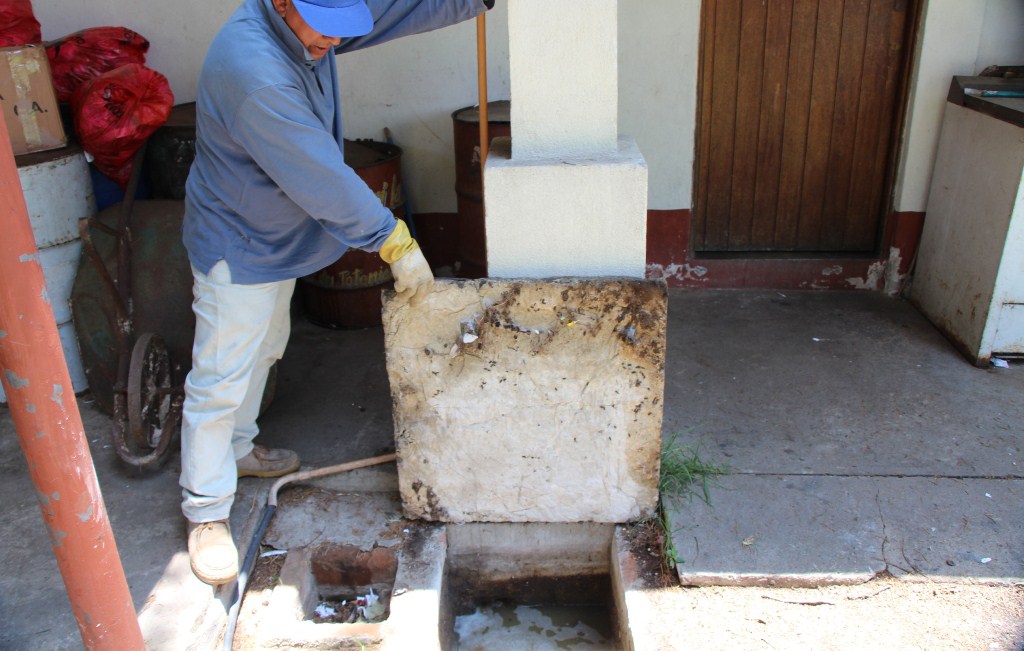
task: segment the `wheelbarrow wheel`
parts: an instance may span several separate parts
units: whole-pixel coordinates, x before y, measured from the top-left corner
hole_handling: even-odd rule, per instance
[[[154,470],[167,460],[179,433],[183,392],[171,386],[171,364],[163,339],[152,332],[139,335],[132,350],[126,392],[115,395],[115,410],[114,427],[117,452],[123,461],[142,470]]]

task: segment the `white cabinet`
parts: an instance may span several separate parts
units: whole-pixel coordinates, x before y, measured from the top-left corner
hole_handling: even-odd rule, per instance
[[[966,106],[955,102],[956,79],[945,111],[919,251],[908,298],[974,363],[985,367],[993,355],[1024,355],[1024,127],[1012,117],[1024,108],[1024,98],[991,100],[995,108],[980,106],[981,98],[969,97]]]

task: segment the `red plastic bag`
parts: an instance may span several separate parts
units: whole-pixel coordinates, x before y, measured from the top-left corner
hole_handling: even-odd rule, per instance
[[[134,63],[143,64],[150,44],[148,40],[132,30],[124,27],[95,27],[86,29],[47,43],[46,47],[58,101],[67,103],[79,85],[123,65]]]
[[[72,97],[71,103],[76,134],[83,149],[94,157],[94,164],[98,170],[116,182],[122,189],[126,188],[134,155],[150,135],[167,121],[173,104],[173,94],[166,78],[161,74],[140,64],[127,64],[82,83]]]
[[[8,47],[41,43],[40,23],[35,18],[30,0],[0,0],[0,47]]]

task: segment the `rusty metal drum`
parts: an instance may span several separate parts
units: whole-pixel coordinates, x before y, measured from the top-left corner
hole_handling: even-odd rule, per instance
[[[313,323],[327,327],[350,329],[365,328],[381,324],[381,290],[394,284],[389,265],[377,254],[351,249],[335,262],[317,272],[301,278],[298,284],[302,302],[307,318]],[[369,140],[345,140],[345,161],[394,214],[396,218],[405,219],[405,214],[401,186],[401,148],[390,144]]]
[[[452,114],[454,133],[455,170],[458,217],[458,240],[457,253],[460,264],[457,275],[463,278],[479,278],[487,276],[486,238],[484,216],[482,172],[480,161],[480,115],[479,106],[470,106],[456,111]],[[506,100],[487,102],[489,138],[510,137],[510,102]]]

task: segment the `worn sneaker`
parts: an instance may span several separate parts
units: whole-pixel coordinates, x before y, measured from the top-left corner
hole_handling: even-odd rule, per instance
[[[203,582],[215,586],[231,582],[236,579],[239,569],[237,550],[233,542],[227,520],[200,523],[188,522],[188,548],[192,571]]]
[[[294,451],[283,449],[274,449],[256,445],[248,455],[237,460],[237,477],[244,477],[248,476],[257,477],[279,477],[296,471],[300,466],[299,456]]]

